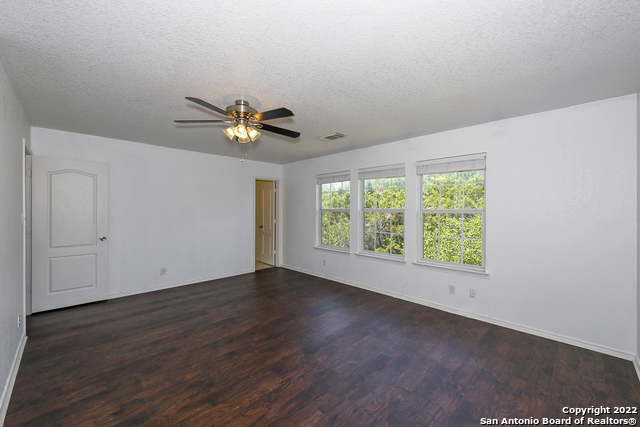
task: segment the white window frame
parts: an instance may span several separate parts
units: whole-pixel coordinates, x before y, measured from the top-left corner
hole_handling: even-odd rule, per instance
[[[322,208],[322,185],[327,184],[341,182],[348,182],[351,184],[350,175],[350,171],[337,172],[317,175],[316,178],[317,183],[316,188],[317,194],[316,245],[315,247],[319,249],[325,249],[346,252],[350,252],[351,244],[351,223],[352,219],[350,214],[351,210],[350,208]],[[327,245],[322,243],[322,238],[323,228],[322,217],[324,212],[331,213],[348,213],[350,217],[349,225],[349,246],[346,247],[342,246]],[[349,186],[350,200],[351,204],[351,185]]]
[[[405,229],[406,230],[406,187],[405,164],[396,164],[392,165],[358,169],[359,191],[358,199],[359,201],[359,211],[358,215],[359,219],[358,231],[359,237],[359,252],[356,254],[366,256],[404,262],[406,251],[406,232],[403,231],[403,240],[404,250],[402,255],[380,252],[365,250],[364,233],[365,235],[365,213],[402,213],[404,217]],[[405,178],[405,208],[401,209],[365,209],[364,204],[365,195],[364,180],[371,179],[398,178],[398,177]]]
[[[486,191],[487,187],[486,172],[486,152],[467,155],[442,158],[418,162],[414,164],[418,177],[418,213],[417,217],[418,223],[418,258],[415,264],[487,276],[486,229]],[[423,216],[425,214],[482,214],[482,265],[480,266],[429,259],[424,259],[424,223]],[[423,209],[423,175],[440,173],[469,172],[483,170],[485,174],[484,186],[485,192],[484,209]],[[462,243],[464,251],[464,237]]]

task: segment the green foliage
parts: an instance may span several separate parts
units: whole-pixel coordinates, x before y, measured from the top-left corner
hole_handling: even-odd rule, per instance
[[[345,209],[350,207],[350,181],[341,181],[343,182],[329,183],[322,184],[321,191],[321,209]]]
[[[423,209],[484,209],[484,171],[473,171],[469,172],[463,172],[423,175]]]
[[[423,258],[427,259],[482,266],[482,227],[483,217],[482,213],[431,213],[423,212],[423,219],[424,238],[423,243]],[[427,175],[423,175],[422,205],[424,211],[433,210],[484,209],[484,171],[470,171]]]
[[[384,212],[364,212],[364,250],[401,255],[404,254],[404,213]],[[403,176],[394,178],[370,179],[364,180],[364,196],[363,205],[365,209],[385,209],[392,210],[405,208],[405,180]]]
[[[323,245],[342,247],[348,248],[350,244],[350,214],[347,212],[339,212],[323,211],[321,214],[321,222],[322,226],[321,241]],[[348,209],[350,206],[350,181],[339,182],[322,184],[321,189],[321,209]]]

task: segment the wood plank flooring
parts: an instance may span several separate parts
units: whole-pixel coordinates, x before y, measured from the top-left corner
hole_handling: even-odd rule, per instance
[[[562,407],[637,406],[640,401],[640,384],[631,362],[462,317],[281,268],[271,268],[240,276],[34,315],[28,319],[28,338],[4,426],[417,426],[459,427],[480,425],[480,418],[539,418],[568,418]]]

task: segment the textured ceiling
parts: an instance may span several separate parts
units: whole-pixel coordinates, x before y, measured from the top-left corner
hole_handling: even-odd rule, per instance
[[[221,117],[185,100],[185,96],[198,97],[223,108],[242,97],[260,111],[287,106],[296,116],[268,122],[303,133],[297,141],[266,132],[247,148],[249,159],[283,163],[426,134],[640,91],[640,0],[419,0],[415,1],[355,0],[252,2],[226,2],[207,0],[0,0],[0,58],[33,126],[50,128],[230,156],[241,156],[240,144],[227,140],[222,125],[190,126],[173,124],[173,119],[217,119]],[[348,137],[325,143],[316,138],[336,131]]]

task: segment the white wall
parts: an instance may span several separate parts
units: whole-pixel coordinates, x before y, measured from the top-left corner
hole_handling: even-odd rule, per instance
[[[618,98],[440,133],[284,165],[284,194],[283,219],[286,223],[284,239],[284,265],[385,293],[506,324],[541,335],[628,357],[637,352],[637,243],[636,94]],[[417,258],[417,178],[414,165],[416,161],[479,152],[487,152],[486,190],[487,260],[489,279],[432,270],[412,264]],[[316,234],[316,201],[315,174],[351,169],[352,191],[357,189],[357,168],[404,163],[407,169],[405,234],[406,264],[314,249]],[[358,207],[352,203],[351,252],[357,251]],[[477,299],[468,298],[469,288],[476,288]],[[456,295],[447,294],[450,283],[456,286]]]
[[[5,409],[9,395],[6,393],[15,359],[25,334],[24,321],[23,260],[23,227],[22,223],[23,203],[23,180],[22,176],[24,152],[22,144],[23,137],[29,146],[30,131],[28,120],[7,77],[3,64],[0,61],[0,270],[0,388],[0,409]],[[22,325],[18,328],[18,315],[22,315]],[[0,425],[3,417],[0,410]]]
[[[32,147],[35,155],[105,162],[109,165],[109,295],[113,297],[244,273],[254,270],[254,176],[281,178],[282,166],[278,165],[199,153],[125,141],[40,128],[32,128]],[[160,268],[166,268],[166,275],[160,276]]]

